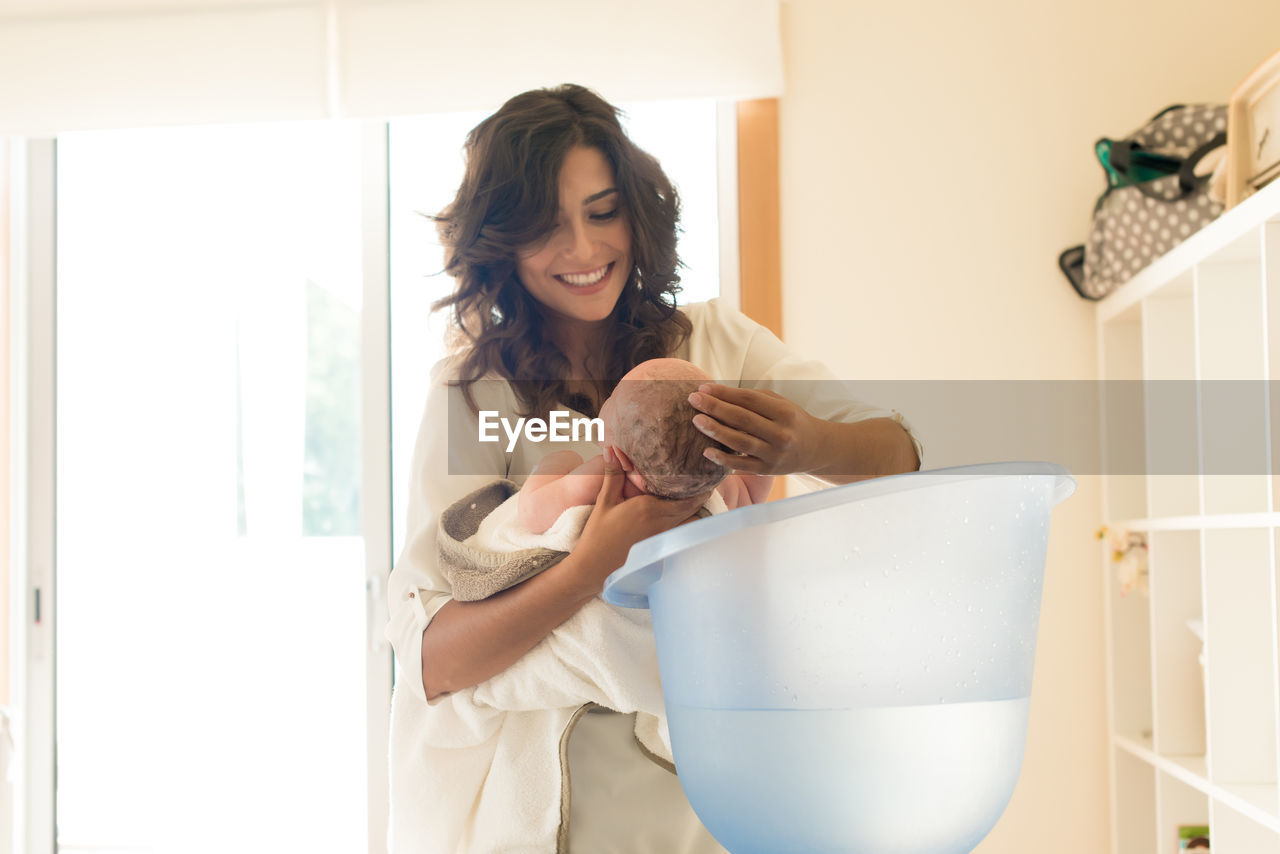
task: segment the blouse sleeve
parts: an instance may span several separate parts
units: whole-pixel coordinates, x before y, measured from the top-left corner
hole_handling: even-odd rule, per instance
[[[434,367],[412,460],[404,547],[389,577],[387,586],[389,621],[385,632],[394,649],[399,665],[398,689],[406,689],[426,703],[421,677],[421,637],[430,620],[450,598],[451,588],[436,562],[436,530],[440,513],[453,502],[506,473],[507,463],[501,445],[477,443],[478,418],[468,407],[459,388],[447,384],[453,375],[447,359]],[[478,393],[493,392],[495,384],[482,382],[473,387]]]
[[[915,432],[900,413],[858,400],[845,382],[837,378],[823,362],[799,357],[768,329],[716,299],[704,306],[705,319],[701,325],[705,333],[706,346],[720,353],[731,353],[740,360],[739,364],[722,364],[717,366],[728,381],[737,378],[740,387],[774,391],[802,407],[811,414],[825,420],[848,423],[871,418],[888,418],[900,424],[911,438],[918,458],[923,466],[923,447]]]

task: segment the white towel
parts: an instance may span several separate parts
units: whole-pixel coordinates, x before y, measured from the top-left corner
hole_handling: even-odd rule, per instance
[[[531,548],[546,548],[566,552],[571,551],[579,538],[594,505],[581,505],[567,508],[544,533],[535,533],[526,528],[519,522],[518,514],[519,492],[502,503],[482,521],[476,533],[463,542],[467,544],[499,552],[505,552]]]
[[[483,520],[475,534],[465,540],[466,544],[500,552],[534,548],[546,548],[558,551],[571,551],[576,544],[594,505],[580,505],[567,508],[545,532],[535,533],[524,527],[518,520],[518,508],[519,492],[506,500]],[[724,513],[728,508],[719,491],[715,489],[704,506],[712,514]]]
[[[510,667],[483,683],[431,701],[424,736],[433,770],[430,790],[420,794],[432,802],[470,816],[461,851],[556,851],[567,839],[568,814],[567,739],[578,716],[593,703],[623,713],[637,712],[635,738],[652,759],[674,771],[649,610],[618,608],[596,597]],[[592,507],[569,507],[546,533],[536,534],[520,529],[512,496],[487,517],[467,544],[512,551],[540,547],[571,551]],[[706,505],[713,514],[727,509],[717,491]]]

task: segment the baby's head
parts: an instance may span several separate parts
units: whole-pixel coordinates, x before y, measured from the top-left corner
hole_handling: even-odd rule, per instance
[[[687,396],[711,378],[694,365],[684,360],[665,358],[643,362],[625,375],[601,409],[600,415],[604,423],[604,442],[617,448],[629,459],[635,470],[628,474],[637,486],[652,494],[673,499],[689,497],[709,492],[730,473],[730,469],[706,458],[703,453],[708,447],[725,448],[698,430],[691,421],[697,411],[688,403]]]

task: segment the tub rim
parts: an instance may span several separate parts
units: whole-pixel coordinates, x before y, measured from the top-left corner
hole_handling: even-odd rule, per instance
[[[1010,461],[928,469],[868,479],[762,504],[743,507],[686,524],[641,541],[631,547],[625,564],[607,577],[601,596],[607,602],[622,607],[644,609],[649,608],[648,589],[661,578],[664,559],[675,554],[753,525],[771,523],[846,503],[933,485],[937,477],[944,477],[960,481],[991,477],[1026,476],[1046,476],[1056,478],[1051,506],[1055,506],[1075,492],[1076,480],[1064,466],[1054,463],[1034,461]]]

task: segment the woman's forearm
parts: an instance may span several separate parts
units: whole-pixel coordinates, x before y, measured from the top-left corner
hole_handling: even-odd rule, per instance
[[[580,559],[571,553],[561,562],[528,580],[483,600],[472,602],[448,601],[435,615],[422,635],[422,682],[428,700],[478,684],[506,669],[599,593],[606,573],[593,572],[579,564]]]
[[[918,470],[920,463],[910,436],[897,421],[889,418],[875,418],[849,423],[823,421],[825,436],[822,446],[827,456],[823,463],[808,473],[834,484],[841,484],[869,478]]]

